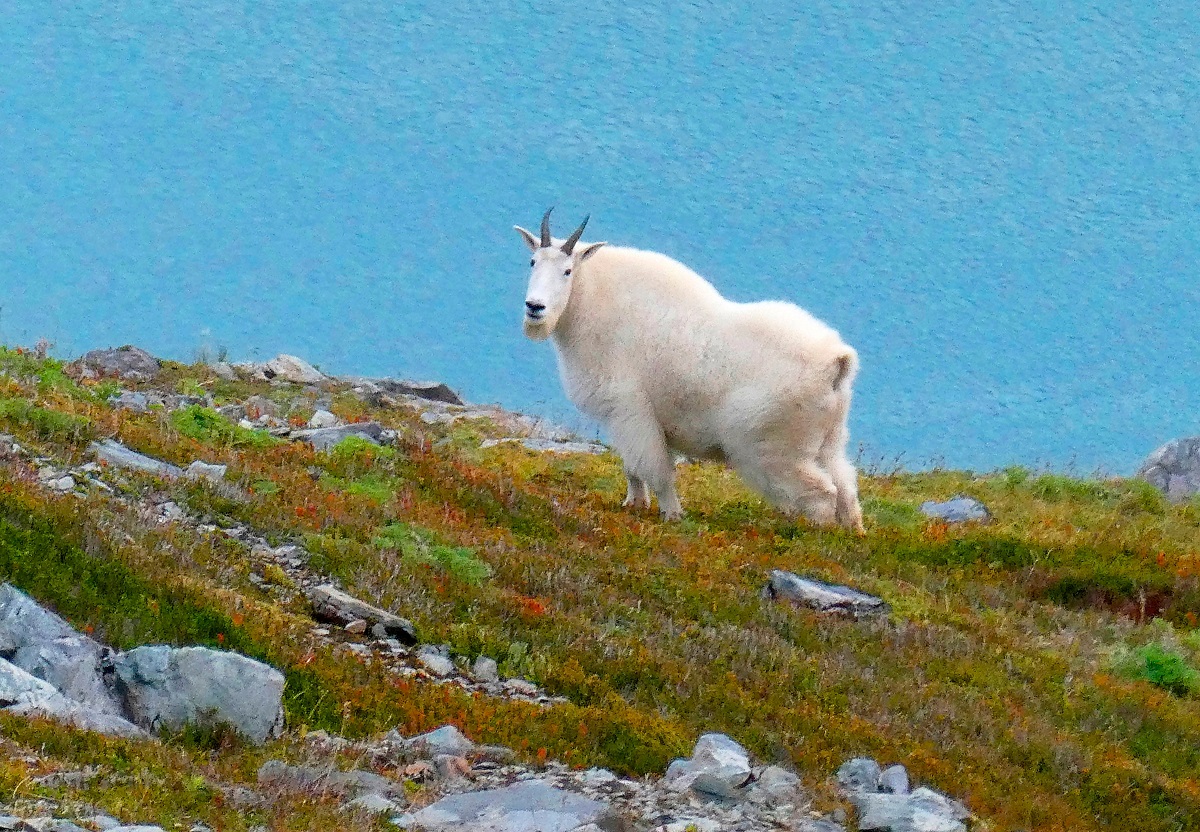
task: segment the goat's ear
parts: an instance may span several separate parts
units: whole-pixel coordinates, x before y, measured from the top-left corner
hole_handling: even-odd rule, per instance
[[[521,235],[528,246],[531,250],[536,251],[539,247],[539,241],[527,230],[519,226],[514,226],[514,229]]]
[[[605,242],[597,242],[588,244],[582,249],[577,254],[579,262],[583,262],[591,256],[607,243]]]

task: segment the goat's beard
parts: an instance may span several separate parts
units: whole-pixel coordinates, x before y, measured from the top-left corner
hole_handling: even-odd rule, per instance
[[[536,341],[543,341],[549,338],[552,330],[549,324],[546,320],[532,321],[526,318],[523,323],[524,334],[530,339]]]

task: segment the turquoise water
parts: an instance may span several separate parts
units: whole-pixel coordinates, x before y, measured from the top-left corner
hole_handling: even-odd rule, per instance
[[[111,1],[1,4],[0,57],[0,340],[27,343],[46,335],[63,355],[128,342],[186,361],[202,346],[226,346],[235,358],[297,353],[331,371],[441,378],[472,399],[547,413],[582,426],[561,394],[549,346],[523,341],[519,325],[528,258],[511,224],[533,225],[554,204],[561,232],[591,212],[589,237],[661,250],[693,266],[734,299],[790,298],[834,324],[863,357],[851,428],[868,458],[985,469],[1015,463],[1125,473],[1166,438],[1200,432],[1200,101],[1200,12],[1194,3],[970,2],[948,7],[920,2],[706,3],[551,4],[539,3]]]

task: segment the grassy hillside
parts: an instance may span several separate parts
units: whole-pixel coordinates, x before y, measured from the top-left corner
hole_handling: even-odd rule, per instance
[[[685,520],[672,524],[621,509],[624,483],[616,456],[534,454],[512,443],[481,450],[481,440],[504,432],[485,420],[430,426],[410,407],[370,407],[347,390],[334,391],[332,410],[344,419],[374,418],[399,432],[394,448],[349,441],[328,453],[235,428],[207,408],[136,414],[107,406],[114,383],[77,384],[55,363],[4,350],[0,357],[0,429],[46,457],[82,462],[88,440],[108,436],[165,461],[227,462],[237,492],[195,482],[165,483],[129,476],[121,487],[133,499],[157,490],[215,526],[239,521],[312,552],[311,566],[414,621],[423,642],[450,645],[457,656],[492,656],[505,674],[522,676],[571,701],[548,710],[399,678],[341,651],[314,648],[306,605],[250,582],[251,554],[224,534],[144,521],[104,494],[52,496],[20,459],[0,463],[0,575],[117,646],[156,641],[232,647],[285,669],[289,737],[264,751],[213,738],[178,737],[166,746],[102,740],[50,725],[2,719],[7,741],[43,748],[57,766],[99,763],[119,745],[126,766],[151,772],[163,787],[89,786],[77,795],[98,805],[134,806],[144,821],[198,818],[231,830],[266,821],[281,829],[338,828],[333,807],[282,804],[261,817],[178,795],[212,790],[211,782],[252,782],[255,765],[269,755],[285,755],[308,728],[364,737],[395,727],[406,735],[452,721],[478,741],[510,745],[529,761],[547,758],[635,773],[660,773],[704,731],[727,732],[764,759],[789,761],[829,808],[837,799],[826,778],[845,759],[859,754],[905,764],[916,779],[964,800],[990,829],[1200,830],[1200,536],[1200,503],[1171,506],[1144,482],[1080,480],[1017,469],[993,472],[864,473],[861,483],[867,535],[819,530],[781,518],[721,466],[680,466]],[[760,599],[767,572],[777,567],[884,596],[893,612],[881,622],[830,618]],[[215,406],[259,394],[289,405],[297,422],[311,413],[300,388],[219,380],[207,367],[168,364],[153,389],[212,395]],[[923,518],[917,505],[961,493],[983,500],[997,518],[990,525],[953,527]],[[14,752],[0,778],[0,790],[21,797],[39,792]]]

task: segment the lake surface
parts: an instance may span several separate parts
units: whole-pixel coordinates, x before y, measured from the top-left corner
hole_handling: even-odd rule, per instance
[[[235,359],[296,353],[333,372],[440,378],[470,398],[548,414],[589,431],[562,396],[549,345],[523,341],[519,325],[529,260],[512,224],[534,227],[551,204],[562,235],[590,212],[589,238],[661,250],[697,269],[733,299],[792,299],[833,324],[862,355],[851,429],[867,460],[988,469],[1011,464],[1128,473],[1163,440],[1200,433],[1200,7],[1191,2],[843,2],[573,4],[490,2],[83,1],[0,5],[0,341],[28,344],[46,335],[62,355],[131,342],[164,356],[191,361],[199,347],[226,347]]]

